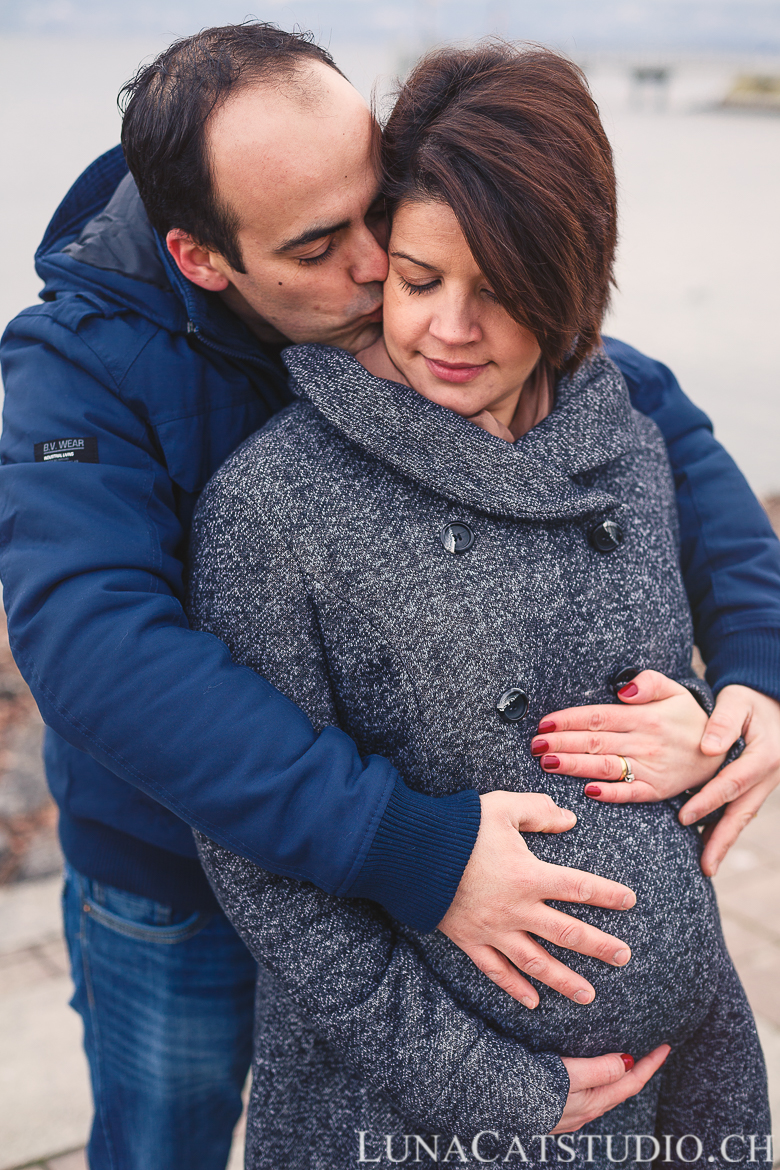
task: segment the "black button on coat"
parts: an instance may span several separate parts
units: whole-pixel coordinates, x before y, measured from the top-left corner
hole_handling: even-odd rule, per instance
[[[605,553],[614,551],[623,543],[624,535],[622,527],[613,520],[605,520],[591,530],[590,541],[594,548],[601,552]]]

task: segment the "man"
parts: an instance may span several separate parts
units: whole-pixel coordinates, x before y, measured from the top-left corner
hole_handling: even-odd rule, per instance
[[[218,908],[195,856],[188,825],[276,873],[308,880],[335,894],[372,898],[418,930],[441,926],[495,980],[517,998],[537,996],[518,968],[583,1003],[594,995],[588,982],[550,958],[529,932],[619,965],[620,940],[554,917],[544,898],[622,907],[626,892],[603,879],[535,864],[516,830],[562,831],[571,820],[514,794],[464,792],[435,801],[409,790],[387,760],[361,759],[350,739],[334,728],[316,737],[303,715],[252,671],[234,666],[218,640],[189,630],[181,606],[183,561],[193,501],[222,459],[289,399],[279,351],[286,342],[317,341],[357,351],[379,334],[385,268],[371,115],[323,50],[269,26],[254,24],[208,30],[173,46],[129,85],[122,140],[134,183],[118,148],[101,157],[78,181],[54,216],[37,256],[45,303],[20,315],[4,336],[3,576],[13,650],[47,721],[46,763],[67,860],[66,925],[96,1104],[89,1163],[95,1167],[224,1166],[249,1054],[254,967]],[[697,817],[737,795],[709,845],[722,851],[777,778],[780,553],[759,505],[668,371],[617,342],[609,350],[626,375],[634,400],[662,427],[678,479],[686,584],[694,606],[698,639],[720,697],[717,754],[734,742],[751,714],[748,753],[692,801]],[[622,1066],[618,1056],[587,1063],[577,1087],[604,1105]],[[299,86],[298,116],[279,121],[273,96],[279,84]]]

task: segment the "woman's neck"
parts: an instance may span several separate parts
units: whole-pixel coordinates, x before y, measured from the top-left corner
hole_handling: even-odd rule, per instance
[[[487,409],[468,417],[469,421],[499,438],[512,443],[532,429],[550,413],[554,404],[554,385],[552,369],[541,358],[523,385],[514,414],[508,426]],[[408,386],[412,386],[391,359],[381,336],[373,345],[359,352],[355,359],[374,376]]]

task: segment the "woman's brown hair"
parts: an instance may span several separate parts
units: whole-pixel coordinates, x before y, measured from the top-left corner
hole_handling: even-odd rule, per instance
[[[475,259],[505,310],[534,333],[547,363],[571,373],[600,343],[600,326],[609,301],[616,241],[616,191],[611,149],[582,72],[569,60],[542,48],[490,42],[468,50],[447,49],[430,52],[416,66],[402,88],[384,131],[382,154],[385,192],[390,210],[409,199],[440,199],[452,208]]]

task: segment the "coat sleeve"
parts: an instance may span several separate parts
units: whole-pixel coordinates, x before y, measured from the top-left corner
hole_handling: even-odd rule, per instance
[[[367,901],[337,899],[307,884],[275,876],[198,835],[200,857],[220,901],[254,956],[278,981],[308,1021],[359,1076],[386,1094],[409,1121],[445,1132],[476,1132],[487,1118],[503,1117],[514,1132],[529,1135],[548,1132],[560,1118],[568,1092],[568,1078],[560,1058],[552,1053],[532,1053],[462,1007],[421,958],[412,935]],[[281,534],[284,529],[265,501],[247,500],[241,475],[219,473],[202,494],[193,528],[190,599],[192,624],[211,630],[228,643],[235,659],[261,672],[295,697],[317,726],[337,718],[337,702],[330,685],[316,616],[302,575]]]
[[[605,338],[605,351],[624,373],[634,407],[654,421],[664,437],[672,468],[680,523],[682,572],[693,615],[696,640],[707,667],[707,679],[715,692],[730,684],[742,684],[780,700],[780,545],[765,512],[731,457],[714,437],[710,419],[686,397],[670,369],[619,341]]]
[[[0,563],[12,650],[48,725],[69,742],[221,844],[275,872],[306,879],[340,896],[356,892],[382,901],[401,921],[429,930],[441,919],[455,892],[478,831],[479,805],[476,792],[439,802],[408,790],[389,762],[373,755],[362,761],[353,740],[333,726],[316,733],[306,715],[255,672],[232,662],[227,647],[210,633],[190,630],[182,605],[182,551],[187,540],[177,517],[175,489],[140,411],[131,407],[132,395],[93,350],[84,321],[65,323],[45,307],[19,315],[3,340],[5,399],[0,475]],[[34,444],[58,437],[93,438],[98,462],[35,461]]]

